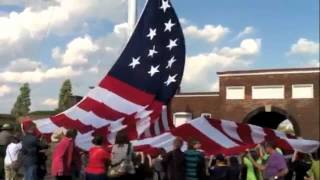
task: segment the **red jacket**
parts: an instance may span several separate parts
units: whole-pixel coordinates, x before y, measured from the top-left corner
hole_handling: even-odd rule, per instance
[[[74,155],[75,151],[76,152],[74,140],[70,138],[66,137],[65,137],[61,139],[61,140],[56,146],[53,151],[52,156],[51,175],[54,176],[71,175],[72,170],[72,166],[71,166]]]

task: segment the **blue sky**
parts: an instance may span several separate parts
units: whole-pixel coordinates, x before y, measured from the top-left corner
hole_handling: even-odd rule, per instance
[[[0,0],[0,46],[4,48],[0,50],[0,112],[9,112],[18,93],[18,87],[24,82],[29,82],[32,89],[32,110],[45,109],[52,109],[56,106],[59,88],[64,79],[71,78],[75,94],[85,95],[89,86],[96,84],[110,68],[123,48],[127,39],[126,11],[127,9],[126,0],[45,0]],[[182,85],[182,91],[213,91],[217,89],[218,83],[215,73],[219,71],[239,69],[257,69],[319,66],[319,1],[315,0],[302,1],[298,0],[273,0],[265,1],[247,0],[243,1],[227,0],[222,1],[204,0],[199,1],[189,0],[171,0],[181,21],[185,33],[187,49],[187,60],[184,79]],[[145,0],[138,0],[138,7],[141,12]]]

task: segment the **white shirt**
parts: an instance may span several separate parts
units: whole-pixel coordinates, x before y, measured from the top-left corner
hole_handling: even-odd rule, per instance
[[[16,161],[18,157],[18,154],[22,147],[22,144],[20,143],[11,143],[7,146],[5,159],[4,161],[6,166],[11,165],[13,161]]]

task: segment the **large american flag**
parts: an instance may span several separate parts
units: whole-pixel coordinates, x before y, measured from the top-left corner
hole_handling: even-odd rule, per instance
[[[78,146],[84,149],[88,149],[93,135],[98,134],[107,137],[107,143],[113,143],[116,133],[121,130],[125,130],[128,132],[130,139],[135,139],[154,136],[169,130],[173,127],[172,121],[168,120],[165,106],[171,100],[180,84],[183,74],[185,59],[185,43],[182,29],[177,16],[169,0],[149,0],[146,4],[142,14],[131,37],[122,53],[107,75],[103,78],[97,86],[91,90],[79,103],[67,110],[59,114],[49,118],[35,121],[39,131],[43,134],[50,134],[60,127],[67,129],[72,128],[76,128],[79,132],[77,139]]]
[[[263,141],[267,138],[278,137],[265,134],[269,131],[258,127],[252,128],[248,125],[241,125],[239,130],[237,125],[227,121],[221,124],[230,128],[225,129],[213,126],[213,122],[202,118],[188,123],[178,128],[174,128],[172,121],[169,117],[167,106],[180,84],[183,74],[185,59],[185,44],[182,29],[171,3],[167,0],[149,0],[146,5],[134,31],[131,37],[119,58],[109,72],[94,89],[90,90],[88,94],[79,103],[67,110],[57,115],[44,119],[34,120],[39,134],[48,137],[59,128],[67,129],[76,128],[79,132],[75,143],[82,149],[87,150],[92,146],[91,141],[94,135],[104,135],[107,144],[113,144],[116,133],[122,130],[126,131],[136,148],[142,151],[150,152],[162,146],[169,151],[172,147],[172,142],[175,137],[182,137],[185,141],[192,136],[202,142],[205,151],[209,153],[240,151],[247,147]],[[299,144],[311,151],[315,146],[313,141],[304,142]],[[290,148],[307,150],[293,143]]]

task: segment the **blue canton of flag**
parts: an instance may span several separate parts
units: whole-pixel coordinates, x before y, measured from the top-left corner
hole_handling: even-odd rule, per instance
[[[108,75],[113,77],[147,93],[154,95],[156,100],[163,102],[165,105],[172,98],[180,84],[183,74],[185,59],[185,43],[182,29],[171,3],[167,0],[149,0],[145,7],[142,15],[127,45],[116,63],[110,71]]]

